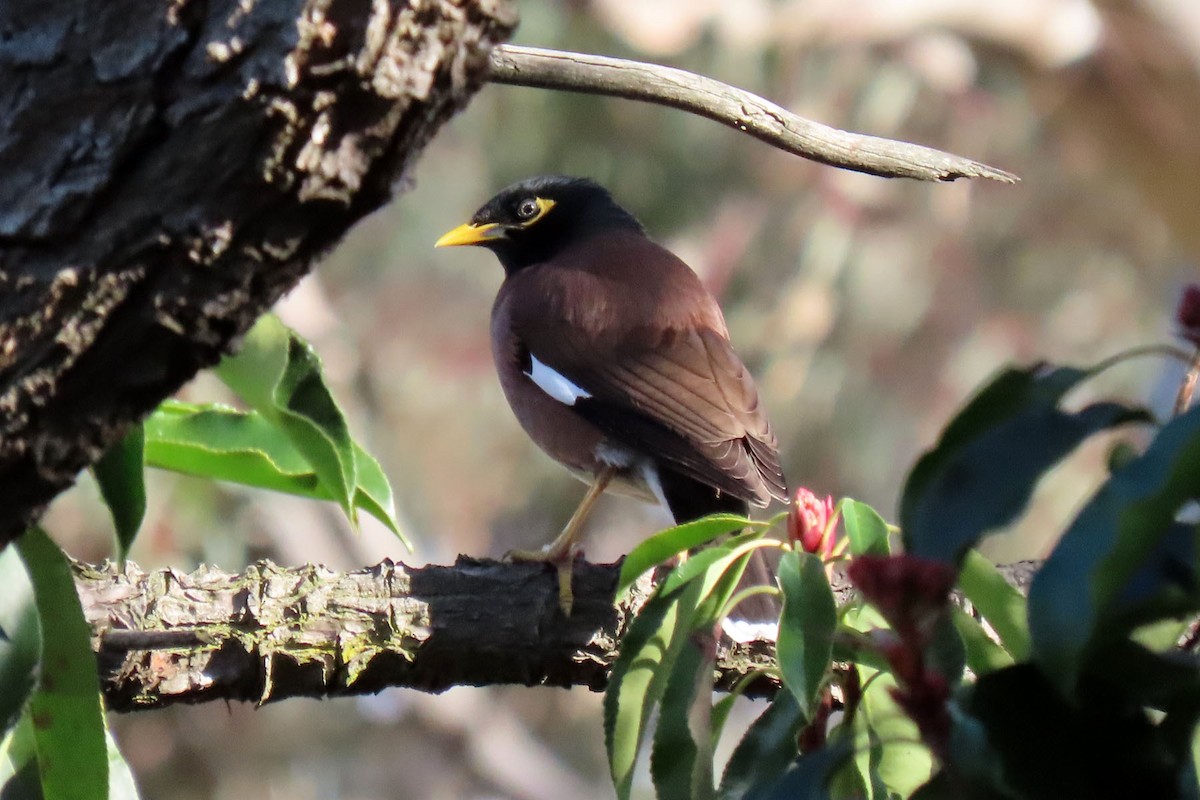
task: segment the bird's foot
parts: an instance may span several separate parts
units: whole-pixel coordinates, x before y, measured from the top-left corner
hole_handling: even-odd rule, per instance
[[[573,607],[573,598],[572,579],[574,562],[581,554],[581,547],[577,544],[560,545],[557,541],[540,550],[511,550],[504,555],[503,560],[516,563],[543,563],[553,565],[557,571],[559,591],[559,606],[565,616],[570,617]]]

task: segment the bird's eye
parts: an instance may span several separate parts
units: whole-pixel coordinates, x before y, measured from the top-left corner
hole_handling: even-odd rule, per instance
[[[530,220],[537,216],[540,209],[538,202],[533,198],[526,198],[520,202],[517,208],[517,215],[520,220]]]

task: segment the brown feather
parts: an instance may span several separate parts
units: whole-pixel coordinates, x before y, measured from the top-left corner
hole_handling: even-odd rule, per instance
[[[759,505],[787,498],[775,437],[761,406],[754,381],[730,345],[719,306],[684,262],[637,231],[611,231],[578,240],[551,261],[524,268],[507,277],[493,308],[493,340],[527,348],[536,358],[590,393],[593,397],[555,410],[576,415],[616,443],[645,454],[721,491]],[[510,382],[528,379],[511,363],[506,367],[499,362],[508,357],[498,349],[497,360],[503,376],[507,368]],[[522,422],[538,443],[550,452],[536,427]]]

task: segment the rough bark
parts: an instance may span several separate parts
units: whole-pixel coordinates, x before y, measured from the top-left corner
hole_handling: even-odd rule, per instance
[[[390,562],[344,574],[317,567],[284,568],[262,561],[237,576],[204,567],[188,575],[167,569],[147,574],[132,564],[126,568],[78,566],[77,585],[92,628],[109,709],[125,711],[223,699],[264,702],[299,696],[343,696],[376,692],[389,685],[436,692],[455,685],[503,684],[604,687],[624,629],[646,598],[647,582],[613,605],[619,566],[578,563],[574,578],[575,606],[570,619],[559,611],[556,578],[541,565],[503,563],[462,558],[454,565],[413,568]],[[773,644],[759,641],[744,646],[727,643],[720,648],[718,688],[727,688],[754,670],[773,663]],[[772,693],[778,684],[765,677],[753,683],[750,694]]]
[[[76,565],[76,583],[93,636],[108,708],[119,712],[218,700],[270,702],[298,696],[325,697],[369,694],[392,685],[436,693],[455,685],[539,685],[604,689],[623,634],[653,587],[647,576],[614,605],[619,565],[577,562],[573,583],[575,606],[570,619],[560,613],[556,576],[543,566],[460,557],[453,566],[410,567],[389,562],[343,574],[314,565],[285,569],[264,560],[235,575],[204,567],[187,575],[168,568],[147,574],[138,567]],[[748,676],[775,664],[774,642],[762,640],[736,644],[723,636],[718,646],[716,688],[726,690]],[[1025,592],[1040,563],[1029,561],[1000,567],[1009,581]],[[745,687],[748,696],[772,695],[780,686],[775,678],[760,674]],[[850,600],[852,588],[839,576],[833,583],[839,604]]]
[[[484,80],[491,48],[510,33],[516,19],[508,0],[272,0],[163,0],[151,4],[119,0],[82,3],[63,0],[13,0],[0,4],[0,398],[0,548],[131,423],[220,355],[358,219],[384,203],[419,149]]]

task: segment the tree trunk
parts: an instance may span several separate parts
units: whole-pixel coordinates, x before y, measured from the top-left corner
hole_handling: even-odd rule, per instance
[[[0,548],[15,536],[124,430],[201,369],[210,365],[359,218],[387,202],[398,179],[439,126],[464,104],[484,79],[491,49],[510,34],[516,20],[509,0],[278,0],[250,3],[234,0],[92,1],[8,0],[0,5],[0,427]]]

